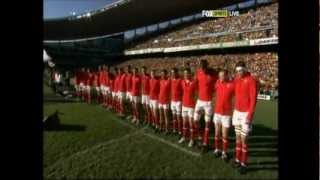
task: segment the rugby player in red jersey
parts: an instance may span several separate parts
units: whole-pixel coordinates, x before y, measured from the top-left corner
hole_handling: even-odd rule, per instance
[[[86,68],[82,67],[80,72],[79,75],[79,87],[81,99],[83,101],[85,100],[86,90],[86,78],[87,74],[85,69]]]
[[[100,88],[99,73],[99,71],[95,71],[97,72],[93,72],[92,75],[92,87],[95,92],[93,98],[97,104],[98,102],[99,104]]]
[[[178,132],[181,136],[182,134],[182,119],[181,115],[182,101],[182,79],[179,77],[177,68],[172,68],[171,71],[171,108],[173,119],[173,133],[174,133]]]
[[[234,81],[235,85],[235,105],[232,120],[232,124],[235,128],[236,138],[235,159],[233,165],[236,169],[237,167],[241,174],[246,173],[248,156],[248,146],[247,141],[249,133],[251,130],[251,126],[256,105],[257,99],[257,83],[256,81],[247,70],[244,62],[241,61],[236,64],[236,77]]]
[[[163,124],[165,124],[165,133],[166,135],[169,134],[169,110],[170,98],[171,82],[169,78],[167,76],[167,71],[166,69],[162,69],[161,72],[160,86],[159,97],[159,106],[160,124],[160,131],[162,131]]]
[[[125,116],[124,114],[124,110],[125,104],[124,104],[126,96],[126,75],[124,72],[123,74],[123,70],[120,66],[119,71],[119,80],[118,91],[119,107],[119,115],[120,117],[124,117]]]
[[[229,160],[228,159],[227,153],[228,147],[228,134],[229,128],[231,124],[232,102],[232,99],[234,95],[234,84],[232,80],[230,79],[229,74],[227,70],[220,70],[219,74],[219,78],[215,84],[215,92],[216,92],[214,116],[213,120],[215,125],[214,147],[214,153],[217,158],[221,155],[221,158],[225,161]],[[222,134],[222,149],[221,146],[221,132]]]
[[[138,68],[133,68],[132,74],[131,93],[131,100],[132,104],[133,118],[132,122],[138,124],[139,124],[140,120],[140,113],[139,115],[140,110],[139,107],[141,95],[141,78],[138,74]]]
[[[98,83],[98,87],[97,88],[99,89],[98,98],[97,96],[98,100],[98,103],[103,103],[103,89],[102,87],[104,83],[104,80],[102,79],[101,78],[103,70],[103,67],[104,66],[100,65],[99,64],[97,72],[98,80],[97,79]]]
[[[116,75],[114,83],[115,93],[116,93],[115,96],[115,110],[118,114],[120,111],[120,107],[119,92],[120,92],[119,89],[119,84],[120,80],[121,72],[120,68],[114,68],[116,69],[115,73],[116,71]]]
[[[147,73],[147,69],[144,65],[141,69],[141,95],[142,93],[141,99],[141,103],[143,106],[143,107],[145,114],[144,119],[144,123],[151,125],[151,110],[149,105],[150,101],[150,95],[149,97],[150,89],[150,82],[149,84],[150,77]]]
[[[149,81],[150,85],[150,105],[152,121],[152,124],[155,128],[155,132],[159,132],[158,131],[160,127],[159,126],[158,107],[159,91],[160,85],[158,77],[156,77],[155,70],[151,70],[150,75],[151,77]]]
[[[98,77],[100,85],[99,87],[100,89],[99,99],[99,103],[101,103],[103,107],[104,105],[105,107],[105,95],[106,97],[105,90],[105,85],[106,81],[105,83],[106,80],[104,75],[105,73],[105,66],[103,65],[99,65],[98,68]]]
[[[196,132],[195,129],[193,120],[196,94],[196,90],[197,86],[196,82],[191,76],[191,72],[190,68],[186,68],[184,71],[184,79],[182,82],[183,95],[182,98],[182,111],[183,125],[182,129],[183,129],[182,137],[179,141],[179,143],[183,143],[187,138],[188,129],[187,124],[189,124],[190,136],[190,140],[188,146],[191,147],[193,146],[195,139]]]
[[[110,88],[111,94],[109,94],[109,97],[111,97],[109,101],[110,103],[109,109],[111,109],[115,112],[117,112],[116,106],[117,104],[117,72],[118,70],[116,66],[114,69],[113,67],[113,71],[110,74],[109,82],[108,83]]]
[[[75,85],[74,85],[76,92],[76,96],[79,97],[80,97],[81,93],[80,88],[80,80],[81,76],[80,78],[81,74],[80,76],[81,72],[80,69],[76,69],[74,77],[75,79]]]
[[[89,67],[88,69],[87,67],[86,76],[86,81],[85,79],[86,85],[85,83],[86,89],[86,102],[90,104],[91,102],[91,88],[93,80],[92,78],[92,74]]]
[[[132,82],[132,78],[131,67],[129,64],[127,67],[126,65],[125,72],[125,83],[126,91],[125,102],[127,105],[127,109],[126,109],[129,114],[127,117],[127,119],[129,119],[133,117],[134,116],[133,112],[134,113],[131,107],[132,107],[131,98]]]
[[[202,148],[202,152],[208,152],[209,135],[211,123],[212,109],[212,100],[214,89],[214,85],[217,79],[217,77],[212,70],[208,68],[208,62],[205,60],[201,60],[200,63],[200,69],[197,70],[196,75],[197,84],[198,90],[198,97],[195,108],[194,120],[196,125],[197,131],[199,131],[199,122],[201,114],[200,114],[202,110],[204,111],[205,115],[204,120],[205,118],[205,129],[203,139]]]

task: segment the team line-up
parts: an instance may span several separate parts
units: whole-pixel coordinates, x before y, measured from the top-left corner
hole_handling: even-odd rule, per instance
[[[189,140],[188,146],[191,147],[195,144],[205,152],[209,151],[209,134],[212,120],[214,123],[214,143],[213,147],[215,157],[221,157],[224,161],[228,161],[229,157],[227,152],[229,143],[228,134],[230,126],[234,126],[236,136],[234,162],[231,164],[242,173],[246,173],[248,157],[248,136],[252,129],[251,126],[257,100],[257,81],[247,70],[245,63],[241,61],[237,63],[235,68],[236,76],[232,79],[227,69],[214,70],[208,67],[208,62],[204,59],[199,62],[199,67],[193,76],[189,67],[183,70],[183,77],[180,77],[177,68],[171,69],[169,75],[166,69],[160,70],[160,76],[156,76],[156,70],[152,69],[148,75],[146,67],[138,68],[127,66],[124,73],[122,68],[114,67],[112,71],[105,65],[98,66],[98,71],[93,73],[88,69],[83,68],[75,73],[75,87],[77,96],[89,103],[95,98],[105,107],[123,117],[127,114],[132,118],[132,123],[148,125],[154,129],[156,133],[176,134],[180,135],[179,144]],[[205,127],[203,133],[199,128],[199,120],[204,115]],[[93,91],[97,92],[94,97]],[[215,98],[213,105],[213,95]]]

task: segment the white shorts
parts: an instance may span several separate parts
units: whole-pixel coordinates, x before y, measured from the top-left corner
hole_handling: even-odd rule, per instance
[[[160,108],[165,109],[169,109],[169,104],[163,104],[159,103],[158,107],[159,105],[159,110]]]
[[[84,91],[86,87],[84,84],[85,83],[80,83],[79,85],[79,89],[80,91]]]
[[[151,98],[150,102],[149,106],[150,104],[150,108],[154,109],[154,108],[158,109],[158,100],[152,100]]]
[[[215,112],[213,120],[215,124],[222,124],[223,127],[228,128],[230,127],[231,121],[231,116],[223,115],[216,113]]]
[[[91,90],[91,86],[90,85],[86,85],[85,88],[85,90],[90,91]]]
[[[111,92],[112,98],[116,97],[116,92],[113,91]]]
[[[100,86],[100,90],[103,95],[106,95],[106,91],[105,87],[106,89],[105,85],[101,84]]]
[[[109,86],[105,86],[104,85],[106,94],[109,93],[110,93],[110,87]]]
[[[96,86],[95,89],[97,92],[100,92],[100,87],[98,86]]]
[[[246,123],[248,112],[240,112],[236,110],[234,110],[232,120],[232,125],[235,126],[240,126],[240,129],[235,128],[236,133],[242,133],[240,134],[245,136],[248,135],[251,130],[251,123],[250,125]]]
[[[139,103],[140,101],[140,96],[131,96],[131,101],[134,103]]]
[[[118,91],[117,96],[119,100],[121,100],[125,98],[126,97],[126,93],[124,92],[122,92]]]
[[[194,114],[194,108],[193,108],[182,106],[182,117],[185,118],[186,117],[193,118]]]
[[[194,120],[197,121],[200,119],[200,116],[198,112],[202,110],[204,110],[205,114],[205,122],[209,122],[211,121],[212,111],[212,101],[203,101],[198,99],[196,103],[194,116]]]
[[[76,91],[80,91],[80,86],[78,85],[74,85],[74,86],[76,90]]]
[[[171,101],[171,110],[173,114],[175,114],[180,115],[181,113],[181,108],[182,102],[180,101]]]
[[[149,105],[150,101],[149,95],[142,95],[141,102],[143,104]]]
[[[132,101],[131,100],[131,96],[132,98],[131,93],[132,92],[126,92],[126,100]]]

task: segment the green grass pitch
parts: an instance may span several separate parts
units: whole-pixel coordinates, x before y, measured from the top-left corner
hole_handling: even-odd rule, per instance
[[[48,87],[44,85],[44,117],[57,110],[63,114],[59,116],[62,124],[58,130],[44,131],[44,152],[43,161],[44,175],[45,179],[99,179],[130,178],[184,178],[229,179],[277,179],[278,173],[277,142],[277,103],[274,101],[258,101],[257,108],[254,119],[253,130],[249,142],[249,168],[247,174],[241,175],[231,167],[231,163],[225,163],[220,159],[215,159],[211,151],[201,156],[199,152],[196,148],[188,148],[186,144],[181,145],[177,143],[178,137],[173,136],[167,137],[155,134],[148,128],[133,126],[125,120],[119,119],[113,114],[96,105],[89,105],[82,103],[66,101],[54,95]],[[233,155],[234,138],[232,132],[231,136],[230,151]]]

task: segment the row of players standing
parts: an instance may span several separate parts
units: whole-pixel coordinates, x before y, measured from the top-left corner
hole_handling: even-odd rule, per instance
[[[220,157],[226,161],[229,159],[227,151],[229,142],[228,136],[228,132],[231,125],[231,119],[235,130],[236,138],[235,155],[233,164],[241,173],[245,173],[247,168],[248,154],[248,135],[250,131],[257,99],[257,85],[256,80],[247,70],[244,62],[238,62],[236,66],[236,76],[233,80],[229,75],[228,70],[222,69],[217,73],[210,68],[206,60],[201,60],[199,64],[200,66],[193,77],[189,68],[184,69],[183,74],[183,78],[179,77],[177,68],[171,69],[171,77],[168,77],[168,73],[166,69],[161,70],[160,77],[156,77],[156,70],[151,70],[149,75],[146,67],[142,67],[140,74],[138,68],[133,68],[127,66],[124,73],[122,68],[115,68],[113,73],[110,72],[108,66],[99,66],[98,73],[85,73],[84,69],[80,72],[76,72],[76,86],[77,94],[90,102],[90,92],[93,88],[99,93],[104,106],[114,110],[121,117],[125,116],[125,103],[129,101],[129,114],[133,116],[132,123],[144,123],[155,128],[155,132],[174,133],[178,133],[181,137],[178,143],[182,143],[190,139],[188,146],[192,147],[195,142],[202,148],[203,152],[207,152],[209,148],[209,136],[212,118],[215,126],[214,145],[214,153],[216,157]],[[205,126],[204,132],[199,132],[199,119],[204,114]],[[141,116],[141,112],[144,112],[144,121],[140,121]],[[172,121],[169,120],[169,113],[170,109],[172,114]],[[215,93],[215,103],[213,106],[213,96]],[[140,104],[144,109],[140,112]]]

